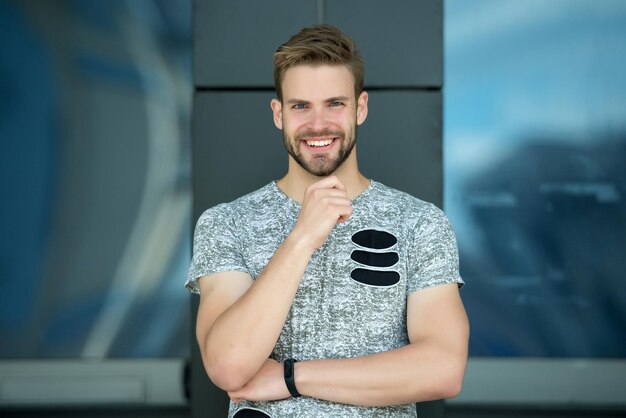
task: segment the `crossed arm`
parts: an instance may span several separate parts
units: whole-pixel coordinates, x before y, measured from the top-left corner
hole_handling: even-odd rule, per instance
[[[407,310],[407,323],[409,332],[410,344],[395,350],[349,359],[326,359],[298,362],[295,366],[296,386],[301,394],[329,401],[368,406],[376,406],[406,403],[454,397],[461,389],[467,356],[468,322],[455,284],[447,284],[415,292],[409,296]],[[214,383],[227,391],[233,401],[246,400],[272,400],[290,397],[284,382],[282,364],[268,358],[276,339],[268,350],[257,357],[255,362],[245,357],[238,357],[238,367],[210,369],[207,365],[207,370]],[[229,281],[228,275],[239,275],[244,273],[225,273],[221,279]],[[261,349],[251,339],[246,347]]]
[[[307,204],[306,195],[299,223],[275,254],[255,282],[244,272],[224,272],[200,279],[201,300],[198,314],[196,332],[205,367],[209,376],[217,386],[227,391],[232,400],[275,400],[290,397],[284,381],[282,365],[269,358],[281,331],[303,274],[315,248],[321,244],[342,213],[349,215],[349,203],[339,196],[333,188],[326,187],[319,193],[314,193],[309,200],[318,203],[330,195],[333,205]],[[324,359],[298,362],[295,366],[296,386],[302,395],[334,402],[373,406],[408,403],[456,396],[461,387],[467,356],[468,324],[456,284],[446,284],[414,292],[409,295],[407,302],[407,327],[410,344],[395,350],[349,359]],[[311,219],[308,230],[323,231],[324,226],[319,221],[326,218],[332,220],[326,225],[327,233],[319,233],[317,242],[311,241],[311,236],[306,234],[307,224],[302,219]],[[321,212],[328,209],[336,211],[329,215]]]

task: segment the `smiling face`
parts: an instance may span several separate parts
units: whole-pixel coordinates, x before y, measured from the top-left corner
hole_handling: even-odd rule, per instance
[[[347,67],[342,65],[299,65],[286,70],[282,83],[283,102],[275,99],[271,103],[275,125],[283,131],[284,144],[291,158],[307,172],[316,176],[328,176],[334,172],[351,157],[356,141],[356,127],[364,121],[367,115],[367,92],[362,92],[357,101],[355,97],[353,77]]]

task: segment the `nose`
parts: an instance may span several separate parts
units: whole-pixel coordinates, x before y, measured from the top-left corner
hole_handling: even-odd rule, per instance
[[[308,124],[312,130],[319,131],[328,128],[329,125],[328,120],[324,112],[324,109],[316,108],[310,112],[310,118]]]

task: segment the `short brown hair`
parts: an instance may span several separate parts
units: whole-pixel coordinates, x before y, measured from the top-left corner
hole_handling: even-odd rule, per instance
[[[364,64],[353,40],[336,27],[325,24],[305,28],[281,45],[274,54],[274,79],[277,96],[282,102],[282,82],[286,71],[294,66],[303,65],[318,65],[322,64],[339,65],[346,65],[351,72],[354,80],[355,97],[359,96],[364,87]]]

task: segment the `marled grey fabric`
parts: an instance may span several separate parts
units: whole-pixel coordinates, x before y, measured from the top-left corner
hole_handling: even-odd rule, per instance
[[[347,222],[336,225],[324,245],[314,253],[305,273],[272,356],[279,361],[292,357],[299,360],[354,357],[395,349],[408,343],[406,328],[406,300],[409,293],[435,285],[454,282],[464,284],[459,275],[456,241],[448,221],[442,211],[435,206],[373,181],[364,192],[353,200],[353,214]],[[221,271],[245,271],[255,280],[294,225],[300,212],[300,205],[286,196],[273,181],[260,189],[229,203],[216,206],[206,211],[199,219],[195,229],[193,255],[186,285],[192,292],[199,293],[197,278]],[[244,402],[230,407],[229,418],[239,409],[246,406],[262,410],[274,417],[416,417],[415,404],[376,408],[337,404],[306,397],[273,402]],[[360,231],[368,231],[360,235],[376,239],[364,242],[353,236]],[[359,254],[369,257],[359,262],[350,258]],[[382,242],[383,249],[379,237],[392,237],[395,242]],[[380,262],[382,253],[389,255],[379,267]]]

